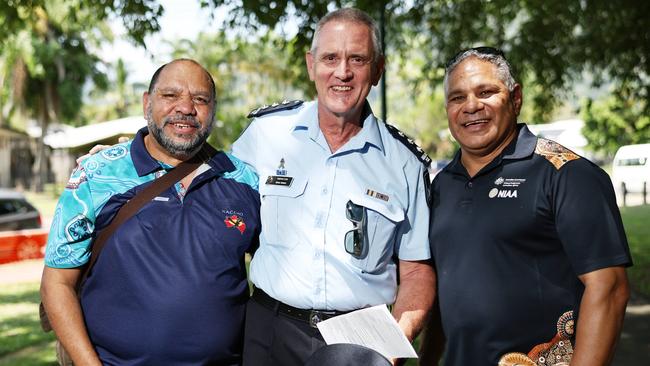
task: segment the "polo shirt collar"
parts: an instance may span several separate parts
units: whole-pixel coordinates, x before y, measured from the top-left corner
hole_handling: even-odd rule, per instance
[[[142,127],[137,133],[131,146],[131,154],[134,166],[138,175],[143,176],[147,175],[162,169],[169,169],[170,167],[154,159],[146,149],[144,141],[144,137],[149,134],[148,127]],[[234,165],[224,152],[219,151],[208,163],[215,172],[220,175],[227,172],[231,172],[236,169]]]
[[[485,171],[496,165],[500,164],[502,160],[511,160],[522,159],[531,156],[535,150],[537,142],[537,137],[530,131],[525,123],[519,123],[517,126],[518,131],[517,135],[503,151],[503,152],[481,170],[481,171]],[[446,169],[453,173],[464,174],[468,174],[461,162],[461,150],[459,149]]]
[[[378,120],[374,115],[368,102],[366,100],[362,114],[363,125],[361,131],[350,139],[342,148],[339,152],[364,148],[366,144],[370,144],[383,151],[384,147],[378,125]],[[295,133],[302,131],[306,131],[306,136],[317,142],[324,142],[324,137],[320,129],[318,118],[318,101],[312,103],[302,110],[296,119],[296,123],[291,130]]]
[[[537,137],[530,131],[525,123],[521,123],[517,125],[519,131],[517,136],[504,150],[502,154],[502,159],[508,159],[512,160],[517,159],[522,159],[528,157],[534,153],[537,142]]]
[[[148,127],[142,127],[137,133],[131,145],[130,151],[134,166],[139,176],[144,176],[150,174],[163,168],[159,162],[150,155],[145,146],[144,137],[149,134]]]

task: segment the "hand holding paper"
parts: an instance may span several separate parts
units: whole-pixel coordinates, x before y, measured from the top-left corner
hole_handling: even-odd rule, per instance
[[[320,322],[317,325],[327,345],[338,343],[350,343],[364,346],[373,349],[389,359],[396,358],[418,358],[417,354],[397,323],[384,304],[359,310]]]

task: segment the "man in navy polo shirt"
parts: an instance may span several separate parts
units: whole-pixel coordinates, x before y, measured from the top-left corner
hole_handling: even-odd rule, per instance
[[[77,365],[240,365],[244,315],[248,292],[243,254],[257,241],[260,228],[257,177],[245,164],[230,155],[220,152],[210,158],[194,172],[144,206],[138,213],[121,225],[108,241],[91,274],[84,283],[79,300],[75,294],[75,286],[90,255],[88,249],[96,233],[108,225],[119,208],[152,181],[173,167],[195,155],[206,141],[213,125],[215,109],[215,88],[213,79],[204,68],[193,60],[179,59],[162,66],[153,76],[149,89],[143,96],[143,107],[149,127],[140,130],[133,141],[113,146],[83,161],[73,173],[56,209],[48,241],[41,290],[44,305],[57,336]]]
[[[522,88],[514,80],[510,66],[501,52],[493,48],[480,47],[459,52],[447,65],[445,77],[446,107],[450,131],[461,147],[454,159],[435,179],[432,185],[433,200],[430,233],[431,254],[435,262],[441,319],[447,342],[444,365],[545,365],[568,364],[572,355],[571,365],[605,365],[611,361],[622,323],[629,292],[625,267],[631,265],[629,250],[610,180],[600,168],[556,143],[533,135],[524,124],[516,124],[522,101]]]

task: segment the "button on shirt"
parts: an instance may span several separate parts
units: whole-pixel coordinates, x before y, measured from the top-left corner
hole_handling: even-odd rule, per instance
[[[308,309],[347,310],[394,302],[396,293],[396,266],[393,255],[402,260],[424,260],[430,257],[427,237],[429,213],[426,201],[424,175],[426,167],[370,113],[364,121],[362,130],[337,151],[332,153],[319,127],[316,102],[310,102],[295,109],[276,112],[255,119],[233,146],[233,154],[254,167],[260,176],[261,211],[262,229],[259,248],[252,261],[250,271],[252,282],[277,300],[295,307]],[[356,258],[344,250],[344,236],[355,227],[346,216],[346,205],[348,201],[364,207],[367,217],[367,233],[369,248],[366,255]]]

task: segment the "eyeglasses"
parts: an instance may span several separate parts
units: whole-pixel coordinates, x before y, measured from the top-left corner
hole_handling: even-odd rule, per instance
[[[500,56],[505,58],[503,51],[497,48],[486,46],[478,46],[480,47],[475,47],[462,50],[457,53],[446,63],[445,68],[450,68],[448,67],[452,65],[462,56],[467,52],[473,51],[479,54]]]
[[[351,201],[348,201],[346,205],[346,217],[354,224],[354,228],[346,233],[344,241],[346,252],[357,258],[361,257],[364,251],[364,247],[363,247],[365,239],[364,228],[366,221],[366,214],[363,206],[355,204]]]

